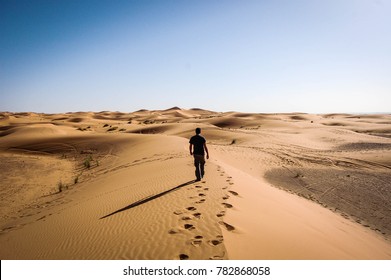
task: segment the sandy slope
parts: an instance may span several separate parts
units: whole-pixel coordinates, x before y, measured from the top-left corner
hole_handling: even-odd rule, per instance
[[[84,112],[50,115],[27,113],[0,113],[0,195],[0,258],[5,259],[273,259],[391,259],[391,207],[390,176],[391,160],[391,117],[387,115],[337,115],[218,113],[197,109],[185,110],[176,107],[163,111],[142,110],[132,113],[110,112]],[[199,125],[208,141],[211,157],[207,164],[205,181],[194,183],[192,160],[188,152],[188,139]]]

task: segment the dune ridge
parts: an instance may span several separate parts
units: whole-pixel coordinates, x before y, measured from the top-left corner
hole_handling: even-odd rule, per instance
[[[391,184],[391,136],[391,114],[356,115],[350,114],[330,114],[318,115],[301,113],[281,114],[266,114],[231,112],[214,112],[197,108],[187,109],[174,107],[164,110],[139,110],[135,112],[71,112],[62,114],[20,113],[0,112],[0,195],[0,239],[2,259],[286,259],[391,259]],[[188,151],[188,140],[194,133],[195,127],[201,127],[212,157],[207,162],[205,180],[194,183],[194,167]]]

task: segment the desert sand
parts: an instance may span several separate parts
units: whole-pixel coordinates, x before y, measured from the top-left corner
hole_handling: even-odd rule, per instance
[[[0,259],[252,259],[391,259],[391,114],[362,115],[342,114],[317,115],[300,113],[284,114],[266,114],[227,112],[222,113],[198,109],[183,109],[175,107],[167,110],[142,110],[132,113],[110,112],[76,112],[60,114],[20,113],[0,112]],[[206,175],[201,182],[195,182],[193,160],[189,153],[189,140],[196,127],[201,127],[210,152],[210,158],[206,164]]]

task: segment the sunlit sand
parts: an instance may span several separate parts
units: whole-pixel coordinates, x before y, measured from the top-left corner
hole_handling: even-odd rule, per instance
[[[370,115],[335,114],[331,115],[295,114],[261,114],[229,112],[221,113],[198,109],[181,109],[176,107],[166,110],[153,111],[143,110],[131,113],[109,112],[81,112],[61,114],[11,113],[0,113],[0,259],[391,259],[391,116],[386,114]],[[207,140],[210,156],[206,164],[206,175],[202,181],[195,183],[193,160],[188,151],[189,141],[196,127],[202,127],[202,134]]]

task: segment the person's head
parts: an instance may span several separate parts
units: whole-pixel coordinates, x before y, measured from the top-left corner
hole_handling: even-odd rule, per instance
[[[195,132],[196,132],[197,135],[201,133],[201,128],[196,128]]]

